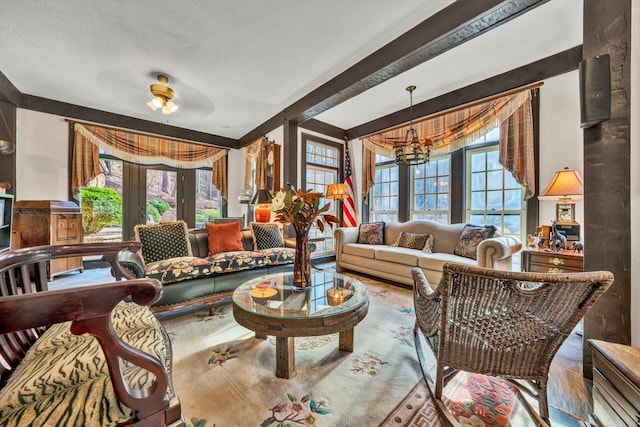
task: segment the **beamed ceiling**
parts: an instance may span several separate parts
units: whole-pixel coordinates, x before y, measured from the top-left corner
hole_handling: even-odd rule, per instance
[[[582,0],[402,0],[299,1],[293,0],[250,1],[196,1],[140,0],[133,2],[114,0],[36,2],[20,0],[0,1],[0,97],[18,107],[237,148],[281,125],[285,119],[333,135],[354,138],[409,120],[407,85],[416,85],[414,115],[424,115],[577,68],[582,52]],[[180,109],[168,117],[145,106],[151,98],[149,87],[159,72],[168,75]]]

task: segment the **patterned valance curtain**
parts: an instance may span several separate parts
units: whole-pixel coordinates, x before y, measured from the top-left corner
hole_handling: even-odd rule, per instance
[[[531,118],[531,91],[527,89],[519,92],[499,97],[454,110],[438,114],[414,121],[413,126],[417,131],[421,142],[424,146],[428,140],[431,144],[431,156],[438,156],[448,154],[474,142],[505,122],[512,123],[501,134],[501,151],[509,149],[511,154],[505,156],[518,156],[518,161],[509,161],[502,165],[512,172],[515,179],[526,188],[526,199],[535,192],[533,176],[535,172],[534,168],[529,166],[533,164],[533,136]],[[403,142],[410,125],[406,124],[364,138],[363,159],[364,163],[363,174],[375,167],[375,153],[389,157],[395,157],[393,146],[395,142]],[[363,183],[367,182],[367,176],[363,176]],[[529,114],[528,122],[525,114]],[[512,119],[516,116],[522,118]],[[514,144],[520,148],[515,149]]]
[[[72,170],[72,191],[75,197],[87,183],[101,173],[98,160],[99,149],[120,159],[134,163],[147,165],[160,164],[185,169],[190,169],[208,166],[213,167],[212,182],[221,193],[222,197],[226,200],[226,150],[206,145],[168,138],[137,133],[129,131],[84,124],[74,123],[74,146]]]

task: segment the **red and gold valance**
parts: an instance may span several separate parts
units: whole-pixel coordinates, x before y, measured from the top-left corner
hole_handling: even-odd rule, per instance
[[[446,155],[478,140],[497,127],[501,127],[500,143],[501,159],[504,167],[511,171],[514,178],[526,188],[525,200],[535,194],[535,171],[533,167],[533,138],[531,112],[531,86],[520,91],[452,110],[443,112],[414,121],[413,126],[417,131],[420,141],[423,146],[430,142],[430,152],[432,156]],[[375,168],[366,162],[373,163],[375,157],[367,153],[368,151],[388,157],[394,157],[394,144],[405,140],[410,124],[405,124],[363,138],[364,148],[364,172]],[[365,185],[369,181],[364,177],[363,196],[369,191],[371,185]]]
[[[106,127],[74,123],[74,147],[72,171],[72,190],[74,195],[78,194],[81,188],[94,178],[101,173],[98,164],[98,149],[126,161],[143,165],[161,164],[178,168],[190,169],[208,166],[213,167],[212,182],[221,193],[222,197],[226,199],[226,149],[219,148],[208,145]]]

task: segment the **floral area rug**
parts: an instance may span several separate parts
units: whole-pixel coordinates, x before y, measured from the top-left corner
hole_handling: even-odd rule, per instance
[[[338,334],[324,336],[295,338],[295,354],[296,376],[291,379],[275,378],[275,338],[256,339],[253,332],[237,324],[233,317],[230,298],[219,302],[211,315],[207,309],[160,317],[172,341],[174,358],[173,367],[174,384],[182,405],[183,415],[189,427],[264,426],[366,426],[391,425],[441,426],[438,415],[423,382],[413,343],[413,326],[415,318],[411,291],[351,273],[366,284],[369,292],[370,303],[368,315],[354,329],[354,353],[338,351]],[[494,402],[480,395],[481,407],[464,394],[475,387],[480,389],[488,384],[476,379],[474,384],[464,383],[456,387],[450,385],[446,390],[453,389],[454,402],[452,407],[476,426],[491,425],[529,425],[512,422],[514,405],[503,402]],[[479,407],[484,411],[500,413],[493,421],[479,423],[472,415]],[[504,389],[494,384],[502,394]],[[464,382],[471,380],[463,375]]]

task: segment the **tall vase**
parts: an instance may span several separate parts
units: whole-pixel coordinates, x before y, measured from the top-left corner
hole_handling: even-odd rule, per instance
[[[310,266],[310,252],[308,248],[308,230],[296,230],[296,243],[294,265],[294,287],[301,289],[304,289],[310,286],[311,273]]]

